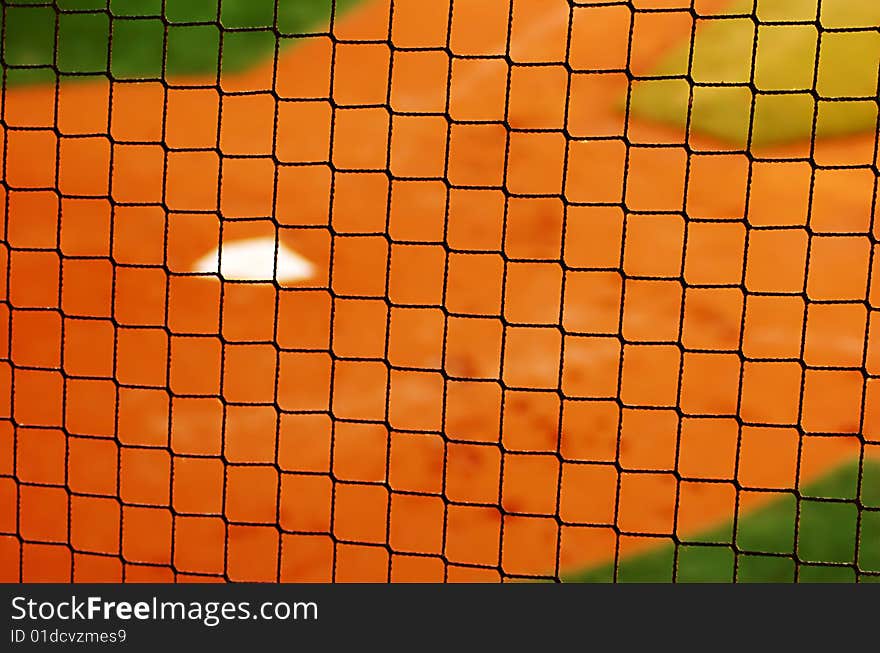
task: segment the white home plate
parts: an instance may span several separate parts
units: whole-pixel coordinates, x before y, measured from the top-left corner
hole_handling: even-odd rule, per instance
[[[200,274],[218,274],[223,280],[238,281],[276,281],[280,283],[291,283],[311,278],[314,273],[314,265],[309,261],[273,238],[264,237],[235,241],[226,243],[201,258],[194,264],[193,271]]]

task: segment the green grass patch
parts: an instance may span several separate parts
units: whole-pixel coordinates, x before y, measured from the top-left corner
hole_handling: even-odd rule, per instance
[[[109,0],[90,0],[57,0],[57,8],[39,5],[42,0],[16,0],[4,4],[0,22],[4,29],[2,61],[9,85],[54,81],[57,74],[91,74],[108,75],[116,79],[160,79],[165,75],[226,73],[241,70],[272,54],[276,46],[289,47],[301,36],[326,31],[334,0],[276,0],[261,0],[166,0],[164,8],[162,0]],[[360,0],[335,0],[337,15]]]
[[[857,574],[850,565],[857,560],[861,572],[880,574],[880,511],[870,510],[880,502],[880,463],[864,462],[859,499],[865,509],[860,511],[856,500],[859,477],[858,464],[849,464],[802,490],[798,517],[798,499],[793,493],[782,493],[768,505],[738,520],[735,538],[736,554],[731,542],[732,524],[727,524],[687,538],[687,544],[679,545],[677,563],[674,546],[670,543],[620,562],[617,576],[620,582],[703,582],[791,582],[796,578],[801,582],[854,582]],[[613,578],[614,566],[607,564],[570,575],[566,580],[573,582],[610,582]],[[876,580],[876,576],[862,575],[860,580]]]
[[[751,130],[751,144],[758,146],[810,139],[815,119],[818,137],[838,136],[872,130],[877,125],[877,85],[880,62],[880,3],[875,0],[823,0],[820,11],[815,0],[736,0],[723,15],[700,20],[691,52],[690,42],[680,45],[660,61],[650,75],[681,79],[634,82],[630,107],[635,117],[679,125],[687,124],[689,106],[692,131],[717,138],[739,148],[747,147]],[[752,8],[760,21],[782,21],[782,24],[755,24],[751,18]],[[799,24],[795,21],[815,21],[818,16],[822,31],[813,24]],[[858,31],[835,32],[824,29],[854,28]],[[683,79],[689,73],[694,85]],[[811,93],[814,89],[819,95],[818,102]]]

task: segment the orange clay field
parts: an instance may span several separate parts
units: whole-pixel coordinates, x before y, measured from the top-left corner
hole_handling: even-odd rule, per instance
[[[644,76],[694,30],[694,16],[680,0],[636,0],[628,5],[547,0],[396,0],[371,0],[335,18],[330,35],[309,39],[241,72],[140,81],[72,81],[5,88],[0,125],[3,263],[0,352],[0,575],[4,581],[489,581],[556,578],[654,550],[659,544],[732,521],[850,461],[880,457],[880,402],[875,237],[876,131],[733,148],[718,137],[627,109],[632,76]],[[731,2],[702,0],[698,10],[711,16]]]

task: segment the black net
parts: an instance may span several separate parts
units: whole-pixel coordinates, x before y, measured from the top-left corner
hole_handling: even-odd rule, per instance
[[[872,0],[415,0],[31,1],[3,2],[0,194],[4,205],[0,387],[0,575],[4,581],[873,581],[880,577],[880,427],[875,273],[880,9]]]

